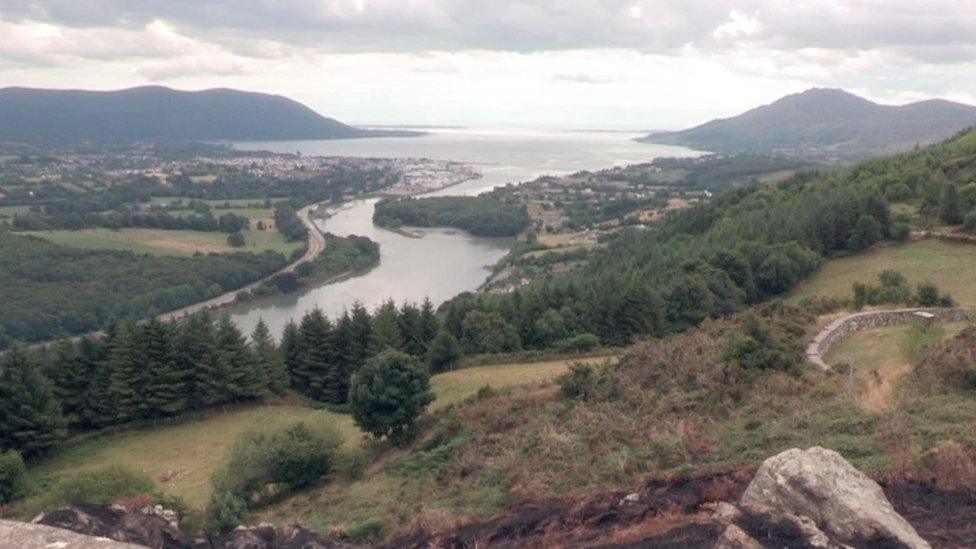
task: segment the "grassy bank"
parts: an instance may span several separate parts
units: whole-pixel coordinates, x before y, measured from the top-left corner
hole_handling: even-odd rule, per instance
[[[172,230],[137,228],[114,229],[94,228],[95,229],[43,231],[25,233],[45,239],[55,243],[78,248],[132,251],[136,253],[155,255],[187,256],[196,253],[228,253],[238,251],[259,252],[267,250],[277,251],[288,257],[290,253],[301,246],[302,242],[288,242],[276,231],[261,231],[253,228],[243,231],[245,239],[245,247],[235,248],[227,245],[227,233],[183,230]]]

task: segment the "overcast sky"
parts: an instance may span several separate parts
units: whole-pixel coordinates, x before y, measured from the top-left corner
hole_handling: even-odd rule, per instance
[[[377,0],[0,0],[0,86],[112,89],[155,83],[182,89],[229,87],[287,95],[329,115],[354,123],[399,123],[499,125],[517,122],[603,127],[675,128],[734,113],[810,87],[841,87],[880,102],[900,104],[934,96],[976,104],[976,0]]]

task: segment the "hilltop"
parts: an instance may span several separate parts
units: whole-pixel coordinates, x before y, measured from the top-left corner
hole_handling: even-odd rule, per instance
[[[687,130],[649,134],[644,141],[684,145],[711,151],[729,153],[776,153],[796,156],[854,158],[909,150],[919,144],[924,145],[946,138],[976,122],[976,107],[943,100],[928,100],[901,106],[881,105],[842,90],[814,88],[801,93],[786,96],[768,105],[758,107],[734,117],[714,120]]]
[[[416,132],[359,129],[321,115],[310,108],[287,97],[227,89],[214,89],[199,91],[181,91],[159,86],[147,86],[114,91],[55,90],[14,87],[0,89],[0,141],[44,143],[151,141],[327,139],[420,135]]]

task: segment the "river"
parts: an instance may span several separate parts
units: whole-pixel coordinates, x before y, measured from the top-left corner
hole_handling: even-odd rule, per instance
[[[427,296],[437,305],[460,293],[476,289],[486,280],[490,267],[507,253],[513,242],[509,239],[477,238],[455,230],[427,229],[417,231],[423,238],[411,238],[375,227],[371,221],[375,198],[345,204],[319,225],[324,230],[342,236],[353,234],[367,236],[380,244],[380,265],[366,274],[336,283],[305,288],[291,294],[268,298],[227,309],[233,320],[248,334],[262,317],[274,334],[280,334],[285,324],[317,306],[331,316],[337,315],[358,301],[371,309],[385,300],[420,302]],[[250,142],[235,144],[239,149],[296,152],[309,155],[368,157],[423,157],[466,162],[478,167],[484,177],[437,191],[430,195],[473,195],[510,182],[526,181],[545,174],[557,175],[641,162],[663,156],[694,156],[700,153],[685,148],[634,142],[635,133],[576,131],[478,131],[466,130],[435,130],[425,137],[311,141]]]

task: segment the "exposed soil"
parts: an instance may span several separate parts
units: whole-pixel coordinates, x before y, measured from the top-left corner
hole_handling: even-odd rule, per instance
[[[543,502],[525,506],[518,512],[487,521],[468,523],[448,531],[439,532],[415,531],[392,542],[387,547],[427,548],[524,547],[588,547],[664,549],[712,546],[721,533],[708,521],[715,506],[720,501],[737,502],[754,474],[751,468],[677,480],[650,482],[639,493],[639,505],[626,504],[621,501],[627,494],[621,492],[607,493],[582,499]],[[928,483],[913,481],[884,485],[885,491],[894,506],[934,548],[976,547],[976,496],[966,491],[942,491]],[[769,537],[762,540],[769,547],[796,547],[798,537],[788,531],[766,532]]]

